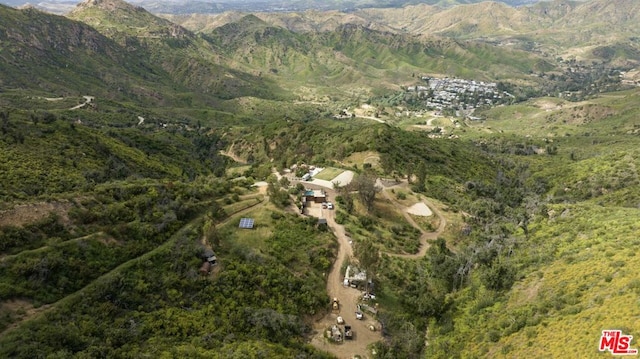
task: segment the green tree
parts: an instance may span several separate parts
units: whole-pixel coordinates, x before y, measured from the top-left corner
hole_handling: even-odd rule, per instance
[[[418,165],[416,170],[417,182],[416,187],[417,191],[421,192],[425,190],[425,183],[427,175],[427,173],[426,164],[422,161],[420,161]]]
[[[6,134],[8,130],[9,120],[9,111],[7,110],[2,110],[4,111],[0,111],[0,118],[3,134]]]
[[[290,182],[288,178],[283,176],[279,181],[280,185],[284,188],[286,188],[290,186]]]
[[[281,208],[286,207],[291,204],[291,199],[287,191],[281,188],[280,184],[273,178],[271,176],[269,182],[268,180],[267,193],[272,203]]]
[[[355,255],[358,259],[361,268],[365,270],[367,274],[367,292],[369,280],[373,280],[379,264],[380,254],[379,250],[372,242],[368,241],[359,241],[355,247]]]
[[[408,183],[411,184],[412,182],[412,177],[414,173],[414,164],[409,162],[405,166],[405,170],[407,178]]]
[[[507,260],[500,258],[495,258],[491,265],[484,270],[481,276],[482,280],[488,289],[499,291],[508,290],[512,286],[516,278],[517,273],[515,267]]]
[[[380,164],[385,174],[387,174],[391,173],[394,169],[394,163],[393,159],[390,154],[386,153],[382,153],[380,156]]]
[[[429,271],[434,279],[434,284],[440,285],[445,290],[448,292],[452,291],[457,280],[457,270],[459,266],[459,262],[456,256],[447,248],[445,240],[439,237],[429,248],[427,252],[427,256],[429,259]]]
[[[214,248],[218,248],[220,245],[220,235],[215,224],[215,219],[210,213],[206,217],[204,226],[203,227],[203,233],[206,239],[210,245]]]
[[[353,197],[350,191],[352,186],[342,186],[338,183],[334,181],[334,187],[338,194],[336,200],[347,213],[352,214],[354,208]]]
[[[366,171],[356,177],[353,183],[353,189],[358,192],[359,197],[362,203],[367,209],[368,211],[372,211],[375,198],[376,194],[381,190],[376,184],[376,177],[374,173],[370,171]]]

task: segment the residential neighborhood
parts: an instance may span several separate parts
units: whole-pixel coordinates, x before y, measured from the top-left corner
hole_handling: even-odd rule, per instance
[[[449,110],[459,111],[458,115],[468,115],[476,108],[483,106],[491,106],[504,103],[514,96],[505,91],[499,91],[497,83],[455,78],[433,78],[424,76],[422,80],[426,82],[426,86],[422,85],[411,86],[407,87],[406,91],[411,92],[417,92],[421,98],[424,98],[427,109],[440,111]]]

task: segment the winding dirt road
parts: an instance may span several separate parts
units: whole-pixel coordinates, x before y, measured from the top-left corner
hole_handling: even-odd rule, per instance
[[[360,290],[343,286],[341,268],[346,260],[353,257],[353,251],[343,226],[335,222],[335,210],[316,208],[314,210],[320,210],[322,217],[326,218],[328,226],[337,238],[339,245],[337,257],[327,278],[327,292],[330,298],[337,298],[340,304],[338,311],[333,311],[314,323],[314,333],[311,339],[311,344],[316,348],[330,353],[338,358],[352,359],[356,354],[366,359],[370,357],[370,352],[367,347],[371,344],[381,340],[382,338],[380,331],[370,331],[369,326],[379,327],[378,322],[366,314],[362,321],[355,318],[356,307],[362,294]],[[346,324],[352,326],[353,340],[348,340],[338,344],[331,343],[324,336],[324,331],[328,328],[337,323],[337,316],[343,317]],[[313,189],[323,189],[327,195],[330,201],[334,201],[336,194],[335,190],[308,182],[303,182],[306,188]],[[311,205],[320,207],[320,203]]]
[[[240,164],[246,164],[247,162],[238,156],[237,156],[233,150],[234,144],[236,143],[232,144],[228,150],[220,150],[219,153],[230,158],[236,162]]]
[[[90,104],[95,98],[92,96],[83,96],[85,102],[71,108],[70,109],[70,110],[74,110],[82,108]]]
[[[340,302],[340,311],[330,313],[314,323],[314,334],[311,339],[311,344],[318,349],[328,352],[339,358],[352,358],[356,355],[366,358],[372,357],[368,346],[383,339],[380,330],[372,331],[368,328],[372,325],[378,330],[380,324],[366,312],[363,320],[356,320],[355,315],[356,307],[363,293],[356,289],[343,286],[341,269],[345,260],[353,257],[353,251],[343,226],[335,222],[335,210],[321,209],[321,215],[327,219],[327,224],[337,238],[339,245],[338,254],[327,279],[327,292],[330,298],[337,298]],[[437,238],[445,229],[447,222],[438,209],[427,201],[424,201],[433,211],[439,219],[440,224],[435,232],[427,232],[419,226],[400,204],[393,200],[387,191],[383,189],[382,194],[402,212],[406,220],[421,232],[420,242],[421,246],[417,254],[402,254],[384,253],[393,256],[403,258],[414,259],[424,257],[428,248],[428,240]],[[331,343],[324,336],[324,331],[336,323],[338,316],[342,316],[347,324],[352,326],[355,339],[338,344]],[[335,190],[308,182],[303,182],[306,188],[313,189],[323,189],[330,200],[334,201],[336,194]]]
[[[425,199],[422,200],[432,211],[438,218],[439,226],[434,232],[428,232],[418,225],[407,211],[406,208],[402,208],[397,202],[393,200],[390,194],[385,190],[381,191],[385,198],[391,202],[404,216],[405,220],[421,232],[420,243],[420,248],[418,252],[414,254],[406,254],[384,253],[390,256],[395,257],[411,259],[416,259],[424,257],[429,247],[428,241],[437,239],[442,234],[446,228],[447,223],[446,219],[439,210],[429,201]],[[405,187],[401,185],[392,186],[395,187]],[[380,181],[377,182],[380,186]]]

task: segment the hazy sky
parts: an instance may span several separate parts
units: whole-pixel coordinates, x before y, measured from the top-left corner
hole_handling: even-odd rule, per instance
[[[286,8],[294,4],[303,8],[340,8],[343,6],[352,6],[355,4],[364,4],[371,5],[376,4],[384,6],[392,4],[396,6],[401,6],[408,3],[419,3],[434,4],[442,1],[449,4],[449,0],[337,0],[154,0],[124,0],[135,4],[144,4],[150,6],[148,9],[159,9],[152,4],[160,5],[158,4],[170,5],[170,8],[179,8],[188,3],[199,3],[220,4],[213,7],[223,11],[228,9],[257,10],[267,10],[275,8]],[[85,0],[0,0],[0,4],[4,4],[16,7],[21,6],[27,3],[36,4],[42,8],[54,9],[61,6],[70,7]],[[517,6],[525,4],[529,4],[544,0],[494,0]],[[479,2],[488,0],[457,0],[462,3],[469,2]]]

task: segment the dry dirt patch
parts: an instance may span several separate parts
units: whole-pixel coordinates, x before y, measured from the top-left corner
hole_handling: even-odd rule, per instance
[[[584,124],[592,122],[601,120],[611,116],[615,114],[615,110],[604,106],[592,104],[588,104],[586,105],[574,106],[567,114],[566,122],[570,124]]]
[[[0,302],[0,314],[10,316],[8,317],[13,317],[13,323],[0,332],[0,336],[5,331],[9,329],[15,328],[19,323],[32,317],[42,309],[36,308],[29,301],[18,299],[13,299],[4,302]]]
[[[70,202],[38,202],[36,203],[20,204],[10,209],[0,211],[0,226],[22,226],[39,221],[49,216],[53,212],[60,216],[61,221],[66,224],[69,224],[68,212],[72,205]]]
[[[352,154],[341,162],[342,165],[347,167],[356,165],[361,167],[365,163],[369,163],[373,166],[378,166],[380,157],[379,153],[372,151],[365,151],[363,152],[356,152]]]
[[[534,104],[535,105],[541,109],[549,111],[552,110],[557,110],[563,108],[563,103],[558,101],[546,99],[542,99],[535,101]]]
[[[432,215],[433,213],[429,207],[424,203],[423,202],[419,202],[408,208],[407,211],[408,213],[419,216],[423,216],[427,217]]]
[[[354,176],[354,172],[350,171],[344,171],[333,179],[331,182],[332,184],[337,182],[340,186],[344,186],[348,184],[353,180]]]
[[[14,312],[22,309],[22,310],[26,311],[30,310],[34,307],[33,306],[30,302],[23,300],[18,299],[15,299],[0,303],[0,309],[3,310],[8,310]]]

